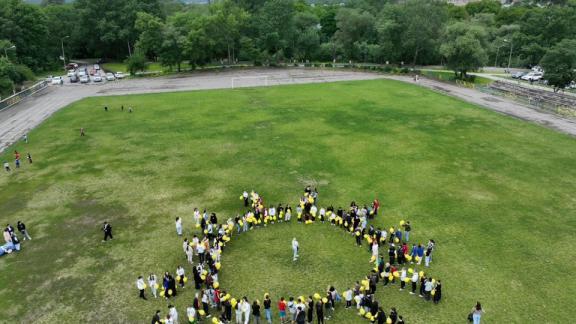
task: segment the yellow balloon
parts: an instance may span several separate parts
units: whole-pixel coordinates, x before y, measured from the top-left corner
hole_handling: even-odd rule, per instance
[[[390,227],[389,230],[390,233],[393,233],[394,232],[394,228],[392,227]]]
[[[215,262],[215,268],[218,270],[220,270],[221,266],[221,263],[217,262],[216,264]]]
[[[198,312],[200,316],[204,316],[205,315],[205,311],[202,309],[201,308]]]
[[[218,318],[214,317],[212,320],[212,323],[216,324],[220,323],[219,322]]]
[[[399,226],[403,226],[405,223],[404,219],[403,221],[402,219],[399,224],[401,225]]]
[[[316,300],[320,300],[321,298],[320,294],[319,293],[315,293],[314,296],[314,297]]]
[[[405,283],[409,283],[410,282],[410,278],[405,278],[404,281]]]
[[[214,289],[220,288],[219,287],[219,283],[218,282],[214,282],[213,285]]]
[[[391,318],[389,316],[386,320],[386,322],[387,324],[391,324],[392,322]]]
[[[420,271],[419,273],[419,277],[423,277],[424,275],[424,271]]]
[[[356,231],[356,236],[360,236],[362,234],[358,231]]]
[[[409,268],[408,271],[408,273],[412,274],[414,271],[412,268]]]
[[[180,281],[181,278],[180,275],[177,275],[176,278],[177,281]]]
[[[200,276],[201,280],[205,280],[206,278],[206,276],[204,275],[202,275]]]
[[[158,289],[159,287],[158,283],[157,285],[156,283],[154,286],[155,289]]]
[[[173,292],[170,288],[168,291],[168,295],[170,296],[174,293]]]
[[[196,224],[195,226],[196,228],[200,228],[202,226],[200,224]]]
[[[185,278],[184,276],[183,281],[185,284],[188,280],[188,278],[186,277]]]
[[[328,300],[325,296],[323,299],[322,297],[322,302],[325,303],[329,302],[328,301]]]
[[[147,287],[146,283],[145,285],[144,283],[144,289],[148,288]]]
[[[204,230],[204,234],[208,234],[208,230]]]
[[[371,312],[367,312],[364,316],[366,317],[364,318],[370,319],[372,316]]]
[[[394,241],[395,243],[399,243],[399,238],[395,238]]]
[[[364,308],[360,308],[359,313],[359,314],[363,316],[364,314],[365,316],[366,312]]]
[[[388,281],[392,281],[394,279],[393,275],[389,275],[388,279],[390,280]]]
[[[406,259],[407,261],[411,261],[412,260],[412,256],[408,255],[407,254]]]
[[[163,297],[165,296],[165,291],[163,290],[161,291],[160,292],[160,296]]]
[[[189,321],[189,322],[193,322],[195,320],[194,316],[190,316],[188,317]]]
[[[393,274],[394,277],[399,277],[400,275],[398,271],[395,271]]]
[[[431,292],[431,294],[433,297],[436,293],[436,291],[434,288]]]

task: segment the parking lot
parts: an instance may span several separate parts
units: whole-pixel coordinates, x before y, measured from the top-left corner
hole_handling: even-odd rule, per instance
[[[48,77],[47,80],[51,85],[74,86],[87,85],[101,85],[110,82],[120,81],[127,76],[121,72],[107,72],[103,70],[99,64],[78,64],[70,63],[66,75]],[[75,64],[75,68],[71,66]]]

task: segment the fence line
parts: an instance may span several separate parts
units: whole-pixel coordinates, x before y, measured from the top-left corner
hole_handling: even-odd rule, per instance
[[[20,102],[24,99],[44,89],[48,86],[48,82],[45,80],[40,82],[39,82],[28,88],[15,94],[0,101],[0,111],[4,109],[8,108]]]

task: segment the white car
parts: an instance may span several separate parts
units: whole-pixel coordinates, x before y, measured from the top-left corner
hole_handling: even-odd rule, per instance
[[[74,70],[69,70],[67,74],[68,77],[73,77],[71,76],[76,74],[76,71]]]
[[[96,71],[100,70],[100,68],[99,64],[94,64],[93,67],[95,71],[96,69]]]
[[[57,77],[53,77],[51,81],[51,84],[54,85],[61,85],[63,84],[63,80],[62,77],[58,76]]]
[[[88,76],[86,75],[84,75],[80,77],[80,83],[89,83],[90,80]]]
[[[93,82],[102,82],[102,78],[100,74],[97,74],[93,76]]]
[[[114,75],[115,74],[108,72],[110,73],[106,73],[106,80],[109,81],[114,81],[116,79]]]
[[[531,72],[521,77],[522,80],[529,81],[537,81],[543,78],[543,73],[539,72]]]
[[[116,78],[119,79],[123,79],[125,76],[123,72],[117,72],[115,75]]]

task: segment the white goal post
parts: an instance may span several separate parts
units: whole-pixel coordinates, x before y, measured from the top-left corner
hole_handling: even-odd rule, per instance
[[[268,86],[269,84],[269,76],[267,75],[262,75],[260,76],[256,76],[236,77],[232,77],[231,80],[231,88],[246,87]]]

